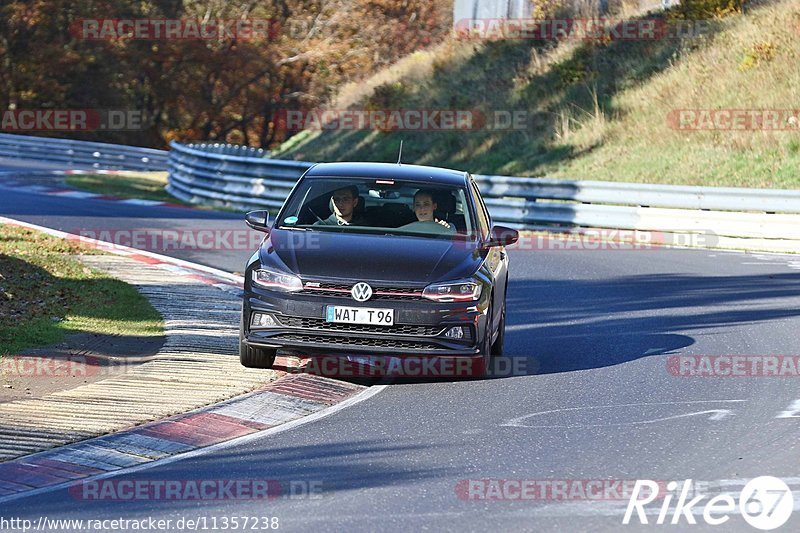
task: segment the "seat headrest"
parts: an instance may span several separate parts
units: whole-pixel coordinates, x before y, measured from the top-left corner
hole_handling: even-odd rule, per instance
[[[447,192],[438,192],[433,200],[437,203],[438,211],[448,214],[455,214],[456,210],[456,199],[451,193]]]

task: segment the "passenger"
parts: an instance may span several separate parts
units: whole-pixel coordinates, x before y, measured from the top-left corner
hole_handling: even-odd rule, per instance
[[[316,221],[313,225],[367,225],[365,218],[359,214],[354,212],[360,200],[357,186],[353,185],[337,189],[333,192],[330,203],[333,212],[327,219]]]
[[[450,224],[447,221],[436,219],[434,213],[438,206],[434,200],[432,191],[424,189],[419,189],[414,196],[414,200],[413,209],[417,218],[417,222],[413,222],[404,226],[403,229],[441,234],[450,234],[455,233],[455,228]]]

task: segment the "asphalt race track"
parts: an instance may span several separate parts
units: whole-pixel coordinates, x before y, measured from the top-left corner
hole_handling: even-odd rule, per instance
[[[215,448],[205,454],[114,477],[118,480],[273,479],[297,488],[296,494],[268,500],[158,501],[83,500],[62,490],[0,504],[0,514],[37,520],[41,517],[64,519],[204,519],[208,527],[230,517],[278,517],[281,530],[353,530],[543,531],[648,530],[652,528],[756,531],[734,512],[726,526],[715,528],[702,523],[702,507],[693,512],[700,525],[654,526],[660,504],[650,504],[649,525],[621,526],[627,500],[613,496],[592,499],[550,491],[541,499],[521,499],[516,490],[493,497],[487,486],[509,486],[508,480],[539,482],[609,480],[693,481],[726,487],[766,474],[800,484],[798,449],[800,418],[800,379],[791,377],[689,377],[677,375],[674,356],[798,355],[800,323],[800,261],[790,256],[686,249],[617,250],[510,250],[511,262],[506,353],[519,375],[453,382],[432,380],[393,383],[372,398],[318,420],[248,442]],[[245,223],[235,214],[46,196],[3,188],[0,177],[0,215],[68,231],[78,228],[125,230],[135,228],[242,230]],[[177,250],[156,251],[230,271],[242,271],[249,249]],[[800,530],[796,511],[782,529]]]

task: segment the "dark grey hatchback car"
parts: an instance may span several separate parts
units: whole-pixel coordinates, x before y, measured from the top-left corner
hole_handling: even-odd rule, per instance
[[[305,355],[412,355],[420,357],[482,357],[486,369],[491,356],[503,353],[509,261],[504,247],[517,241],[518,232],[510,228],[494,226],[475,182],[469,173],[424,166],[372,163],[331,163],[314,165],[299,179],[271,226],[266,211],[252,211],[245,216],[248,226],[267,233],[260,247],[246,266],[240,338],[240,362],[246,367],[271,368],[278,350]]]

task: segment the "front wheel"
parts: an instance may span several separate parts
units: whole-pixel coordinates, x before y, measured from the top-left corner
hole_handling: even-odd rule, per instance
[[[506,306],[504,301],[502,306],[501,313],[500,322],[498,326],[498,334],[497,338],[491,348],[491,352],[492,356],[502,356],[504,348],[504,338],[506,318]]]
[[[240,362],[244,367],[266,369],[272,368],[277,354],[277,349],[270,349],[250,346],[245,342],[244,327],[247,316],[245,312],[245,307],[243,301],[240,324],[239,339],[239,352]]]
[[[491,321],[492,313],[492,309],[490,308],[487,314],[488,317],[487,324],[480,350],[480,354],[482,357],[482,363],[483,367],[480,373],[480,377],[488,377],[490,372],[491,362],[493,354],[493,347],[491,339],[492,337]]]
[[[244,341],[240,340],[239,349],[240,362],[244,367],[266,369],[272,368],[276,357],[277,349],[268,349],[249,346]]]

